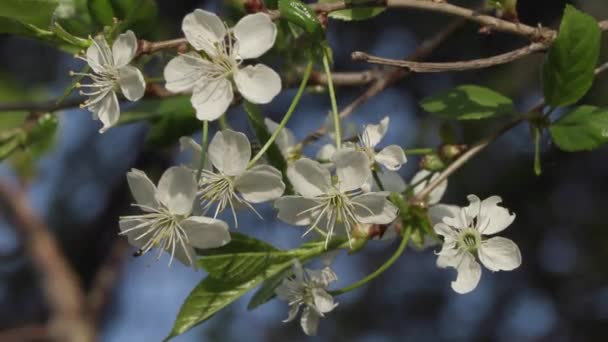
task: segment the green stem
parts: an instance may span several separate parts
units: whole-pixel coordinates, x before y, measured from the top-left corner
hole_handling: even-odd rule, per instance
[[[343,294],[358,288],[366,284],[377,277],[390,267],[401,255],[407,247],[407,244],[411,235],[412,230],[411,226],[408,226],[405,231],[402,238],[401,242],[398,248],[392,256],[382,265],[375,271],[364,278],[350,285],[338,290],[330,291],[330,294],[333,296]]]
[[[404,153],[407,155],[424,155],[434,153],[434,149],[432,148],[417,148],[413,149],[403,149]]]
[[[263,146],[260,150],[250,161],[248,165],[248,168],[252,167],[266,152],[270,148],[286,125],[296,108],[304,91],[307,84],[312,71],[313,65],[312,58],[308,63],[305,70],[303,77],[298,90],[292,102],[282,120],[279,124],[277,128]]]
[[[201,158],[199,168],[197,172],[197,182],[201,180],[200,179],[206,160],[206,153],[208,141],[208,133],[209,123],[207,120],[203,120],[203,125],[201,143]]]
[[[381,191],[384,191],[385,189],[383,184],[377,172],[378,171],[373,170],[372,173],[374,179],[378,186]]]
[[[329,92],[332,109],[333,120],[334,124],[335,134],[335,144],[337,149],[341,149],[341,135],[340,116],[339,116],[337,104],[335,92],[331,75],[331,68],[330,68],[328,55],[325,53],[323,56],[323,63],[327,79],[327,84]]]

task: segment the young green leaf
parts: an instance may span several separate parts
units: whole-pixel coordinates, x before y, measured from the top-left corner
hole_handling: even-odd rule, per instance
[[[317,36],[323,36],[323,29],[315,13],[305,4],[299,0],[278,0],[278,7],[281,14],[281,17],[305,30],[308,33]]]
[[[545,98],[548,104],[554,107],[565,106],[575,103],[584,96],[592,85],[594,77],[594,69],[598,63],[601,33],[596,20],[592,17],[575,9],[575,8],[567,4],[560,28],[559,33],[549,50],[543,68],[543,88]]]
[[[608,110],[591,106],[585,105],[577,108],[563,116],[550,125],[549,129],[553,140],[560,149],[569,152],[573,152],[585,150],[591,150],[599,147],[608,142]]]
[[[425,98],[420,103],[424,110],[446,119],[471,120],[489,118],[514,113],[515,111],[512,100],[492,90],[482,87],[474,85],[463,85],[453,89]]]
[[[48,28],[51,22],[54,13],[59,4],[59,0],[2,0],[0,3],[0,17],[8,18],[23,24],[28,24],[36,26],[40,28]]]

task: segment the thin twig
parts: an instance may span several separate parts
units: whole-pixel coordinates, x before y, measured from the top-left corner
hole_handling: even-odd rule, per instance
[[[379,64],[405,68],[410,71],[420,73],[424,72],[429,73],[453,71],[462,71],[486,68],[493,66],[509,63],[527,56],[534,53],[545,51],[548,46],[544,43],[533,43],[525,47],[505,53],[486,58],[471,60],[467,61],[438,63],[420,62],[401,60],[382,58],[358,51],[352,52],[352,59],[362,61],[373,64]]]

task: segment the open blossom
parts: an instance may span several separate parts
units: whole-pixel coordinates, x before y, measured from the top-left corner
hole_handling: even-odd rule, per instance
[[[247,135],[228,129],[217,132],[209,144],[208,159],[213,167],[204,168],[201,175],[198,193],[203,203],[203,208],[205,212],[215,205],[214,218],[226,208],[230,206],[236,226],[238,226],[235,209],[236,205],[243,205],[249,208],[257,214],[251,203],[259,203],[273,200],[280,197],[283,193],[285,188],[281,172],[269,165],[260,165],[248,168],[248,164],[251,158],[251,148]],[[182,139],[182,144],[191,147],[195,150],[195,156],[200,156],[201,147],[191,139]],[[197,159],[196,168],[201,159]]]
[[[144,212],[143,214],[120,217],[120,223],[121,235],[126,235],[130,243],[140,249],[135,255],[147,253],[151,248],[160,248],[158,258],[163,250],[171,254],[170,265],[174,257],[183,263],[190,266],[196,266],[194,262],[195,253],[194,248],[202,249],[219,247],[226,244],[231,240],[227,224],[223,221],[202,216],[191,216],[196,193],[196,180],[191,171],[181,167],[172,167],[163,173],[157,188],[142,171],[134,169],[126,175],[129,186],[139,208]]]
[[[326,235],[326,243],[330,240],[337,225],[343,227],[350,240],[352,228],[361,223],[367,223],[388,224],[396,218],[398,209],[386,199],[390,192],[364,192],[360,189],[368,177],[368,169],[367,156],[362,152],[352,152],[340,150],[334,154],[334,162],[337,176],[333,182],[330,172],[318,162],[305,158],[299,159],[289,166],[287,173],[297,195],[282,197],[275,201],[275,206],[278,210],[278,218],[290,224],[309,227],[305,234],[314,229],[323,230]]]
[[[71,73],[72,75],[85,76],[92,80],[92,84],[77,84],[77,87],[85,88],[89,91],[81,91],[81,95],[89,96],[82,106],[87,108],[104,124],[100,131],[104,132],[118,122],[120,114],[119,102],[116,92],[120,91],[129,101],[137,101],[143,97],[145,90],[145,83],[143,75],[139,69],[129,65],[137,53],[137,39],[131,30],[118,36],[114,42],[111,50],[103,35],[99,35],[92,39],[92,43],[86,52],[86,57],[79,57],[87,62],[94,73]]]
[[[481,267],[475,257],[477,256],[483,265],[491,271],[512,270],[520,266],[521,262],[520,250],[514,242],[502,237],[494,237],[487,239],[483,236],[495,234],[507,228],[515,220],[515,214],[510,214],[507,209],[498,205],[502,200],[499,196],[493,196],[481,201],[476,195],[468,195],[469,206],[461,208],[457,207],[452,209],[450,215],[444,216],[442,221],[434,226],[435,233],[444,237],[443,247],[438,254],[437,265],[442,268],[449,267],[454,267],[458,271],[457,279],[452,282],[452,288],[459,293],[468,293],[476,287],[481,277]]]
[[[233,83],[244,98],[252,103],[261,104],[269,103],[281,90],[281,81],[279,76],[274,70],[262,64],[242,66],[244,60],[260,57],[274,45],[277,33],[277,28],[268,15],[263,13],[246,15],[232,28],[228,28],[216,14],[198,9],[184,17],[182,29],[188,42],[199,52],[189,52],[178,56],[170,61],[164,71],[167,90],[174,92],[193,91],[191,101],[200,120],[215,120],[225,113],[233,98]],[[200,52],[204,53],[204,58]]]
[[[325,314],[330,312],[338,305],[327,291],[329,284],[337,280],[336,274],[328,267],[318,270],[303,269],[299,261],[295,260],[293,264],[293,277],[285,278],[282,283],[275,290],[277,297],[282,300],[288,302],[289,306],[288,318],[283,322],[290,322],[298,315],[301,306],[304,306],[300,322],[302,328],[306,335],[313,336],[317,334],[319,320]]]
[[[279,132],[279,133],[275,142],[284,158],[289,162],[297,159],[300,157],[301,147],[297,142],[295,136],[291,130],[285,127]],[[264,121],[266,127],[271,134],[275,132],[279,126],[276,122],[266,117]]]
[[[366,125],[359,139],[358,149],[364,151],[368,156],[372,165],[375,163],[381,164],[389,170],[394,171],[400,169],[403,164],[406,163],[406,156],[401,147],[397,145],[390,145],[377,152],[375,149],[376,147],[384,137],[387,131],[389,123],[389,117],[386,117],[381,120],[379,124],[372,124]]]

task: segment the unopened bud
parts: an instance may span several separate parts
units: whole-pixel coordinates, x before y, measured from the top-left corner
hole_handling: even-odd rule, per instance
[[[465,151],[466,151],[467,147],[466,145],[465,145],[446,144],[441,146],[439,152],[441,157],[445,160],[452,160],[458,157]]]
[[[445,164],[442,160],[439,155],[435,154],[428,154],[424,156],[420,162],[420,167],[426,170],[431,171],[439,171],[444,169],[446,165]]]

